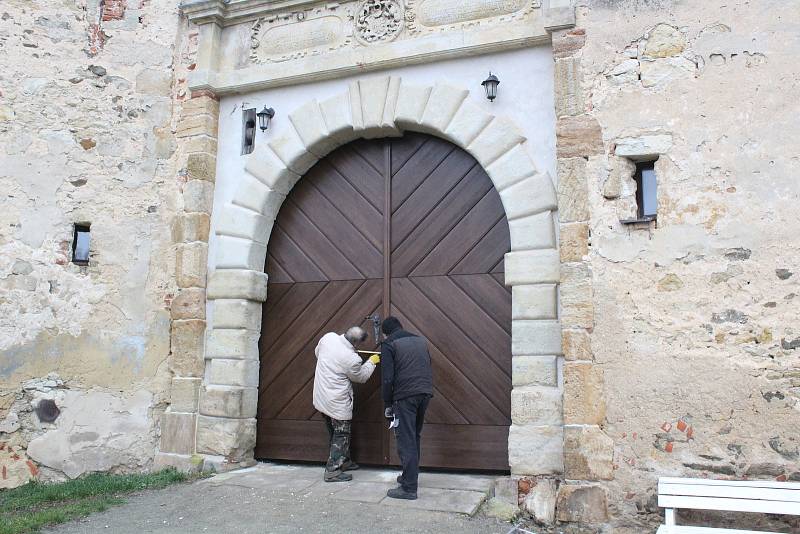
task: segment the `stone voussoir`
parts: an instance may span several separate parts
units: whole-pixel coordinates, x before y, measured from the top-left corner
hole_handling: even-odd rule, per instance
[[[263,269],[266,257],[266,245],[261,243],[257,243],[251,240],[229,236],[218,236],[217,240],[216,257],[216,265],[217,269],[239,269],[256,270]]]
[[[266,273],[259,271],[243,269],[217,269],[211,275],[208,282],[207,294],[209,300],[228,299],[242,299],[260,302],[266,301],[267,295],[267,284],[268,278]]]
[[[438,84],[433,87],[419,123],[419,130],[424,132],[440,134],[447,131],[448,126],[456,114],[458,110],[468,95],[469,91],[452,87],[445,84]]]
[[[292,171],[286,165],[270,147],[259,145],[249,157],[245,165],[246,172],[265,184],[268,188],[285,196],[300,178],[300,174]]]
[[[512,355],[542,355],[561,354],[561,326],[558,321],[538,320],[512,320]]]
[[[521,386],[539,385],[548,386],[558,386],[558,371],[557,356],[551,355],[521,355],[512,357],[512,386],[516,387]]]
[[[526,143],[521,143],[516,145],[490,165],[485,170],[492,180],[497,190],[501,191],[529,177],[540,174],[528,152],[526,147]]]
[[[556,236],[553,212],[547,211],[541,213],[521,218],[510,220],[509,225],[510,238],[512,250],[556,249]]]
[[[469,146],[488,125],[494,118],[494,116],[486,112],[471,99],[467,97],[462,103],[451,120],[444,134],[446,138],[458,146],[465,149]],[[494,181],[495,177],[486,169],[490,176]]]
[[[512,220],[547,211],[555,210],[558,206],[558,202],[555,188],[549,174],[541,173],[529,177],[501,191],[500,196],[508,219]]]
[[[555,249],[543,249],[541,250],[515,251],[505,254],[505,284],[509,286],[548,283],[556,283],[560,282],[559,261],[559,252]]]
[[[298,177],[304,174],[317,162],[319,158],[305,147],[305,146],[296,131],[292,130],[272,139],[268,144],[269,147],[283,165]],[[281,191],[277,185],[264,180],[270,187]],[[259,178],[262,177],[251,170],[249,164],[247,170]]]
[[[490,122],[472,142],[468,147],[470,154],[486,169],[498,159],[517,145],[523,143],[526,139],[512,121],[504,117],[497,117]]]
[[[251,240],[257,243],[265,244],[268,242],[274,220],[249,209],[229,204],[224,207],[216,224],[215,233],[218,235],[224,235],[243,238]]]
[[[256,360],[228,359],[215,358],[207,360],[205,378],[208,385],[234,386],[245,387],[258,387],[260,361]]]
[[[535,425],[540,426],[561,425],[563,421],[562,414],[562,392],[558,387],[542,386],[527,386],[523,387],[515,387],[511,394],[511,414],[512,424],[519,425]]]
[[[231,203],[260,213],[269,219],[273,220],[275,219],[282,204],[285,199],[286,195],[270,189],[267,185],[248,173],[245,173],[240,182]]]
[[[417,127],[421,119],[429,98],[433,89],[433,86],[420,86],[401,83],[399,89],[394,118],[396,124],[401,127],[413,129]]]
[[[349,92],[343,92],[320,102],[319,106],[327,129],[330,137],[338,143],[343,144],[351,141],[355,139],[356,135],[354,131],[350,108]]]
[[[512,286],[512,319],[526,319],[530,320],[547,319],[557,319],[557,286],[554,284],[532,284],[530,285],[518,285]]]
[[[289,119],[301,140],[307,149],[318,157],[322,157],[338,146],[336,142],[330,135],[317,99],[312,99],[289,114]]]

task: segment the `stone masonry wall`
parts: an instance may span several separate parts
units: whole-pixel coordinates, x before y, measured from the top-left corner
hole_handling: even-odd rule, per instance
[[[175,290],[172,220],[181,203],[178,193],[186,179],[176,162],[176,112],[185,96],[184,79],[191,64],[194,38],[180,21],[176,2],[165,0],[79,0],[72,2],[5,0],[0,7],[0,188],[4,192],[0,219],[0,468],[0,488],[14,486],[38,474],[42,479],[72,477],[91,471],[140,470],[150,465],[158,443],[158,421],[169,391],[170,303]],[[86,268],[70,263],[73,223],[91,223],[91,258]]]
[[[617,532],[641,532],[652,527],[661,517],[654,498],[658,476],[722,477],[800,480],[800,307],[800,245],[798,125],[793,111],[800,97],[796,60],[800,47],[800,5],[796,2],[703,2],[579,0],[576,27],[554,36],[558,137],[562,270],[561,299],[563,309],[565,368],[565,483],[558,497],[558,520],[604,522],[607,513]],[[633,224],[619,222],[635,216],[634,161],[657,159],[658,221]],[[750,518],[737,524],[751,528],[764,518]]]

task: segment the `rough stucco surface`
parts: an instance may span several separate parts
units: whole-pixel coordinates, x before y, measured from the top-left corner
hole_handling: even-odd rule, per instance
[[[191,39],[179,24],[176,2],[166,0],[107,2],[105,7],[96,0],[65,2],[7,0],[0,7],[0,189],[4,198],[0,212],[0,464],[20,482],[36,470],[50,477],[75,476],[93,470],[140,469],[151,461],[157,438],[155,422],[169,384],[164,365],[169,352],[169,300],[174,292],[171,226],[181,180],[175,167],[174,111],[183,95],[180,78],[186,67],[172,68],[190,53]],[[73,223],[91,223],[91,262],[84,269],[70,262]],[[62,412],[53,424],[43,424],[32,411],[47,390]],[[25,448],[35,463],[25,472],[1,452],[14,449],[9,458],[24,457]],[[52,373],[57,373],[34,389],[24,384]]]
[[[614,481],[607,484],[611,517],[631,519],[658,510],[653,497],[658,476],[800,479],[800,306],[800,244],[798,128],[794,110],[800,97],[796,60],[800,47],[800,3],[779,1],[685,2],[579,2],[577,27],[586,29],[586,43],[580,54],[585,109],[600,123],[606,154],[590,157],[587,165],[595,316],[591,342],[595,359],[604,371],[607,414],[603,429],[614,441]],[[635,186],[630,179],[631,165],[613,154],[661,154],[656,165],[658,180],[658,223],[624,226],[618,220],[633,216]]]

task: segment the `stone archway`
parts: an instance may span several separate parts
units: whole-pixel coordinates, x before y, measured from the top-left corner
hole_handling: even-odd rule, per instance
[[[512,424],[509,437],[509,463],[513,473],[530,475],[563,472],[563,435],[562,392],[558,378],[558,357],[561,353],[561,330],[557,314],[557,285],[559,281],[559,257],[553,220],[558,201],[550,176],[537,170],[525,147],[525,138],[509,119],[488,114],[467,98],[469,91],[444,85],[422,86],[405,84],[399,77],[379,77],[352,82],[347,91],[321,102],[313,99],[290,114],[291,129],[251,154],[245,173],[231,203],[221,207],[216,228],[218,242],[215,272],[210,274],[206,297],[213,302],[213,320],[208,332],[205,352],[206,366],[196,433],[197,453],[222,456],[233,462],[252,457],[255,439],[259,360],[257,343],[260,335],[262,303],[267,299],[267,277],[263,270],[272,225],[286,195],[301,176],[320,158],[338,146],[356,139],[399,136],[405,130],[440,136],[467,151],[483,166],[500,195],[509,222],[511,249],[505,259],[506,284],[512,287]]]

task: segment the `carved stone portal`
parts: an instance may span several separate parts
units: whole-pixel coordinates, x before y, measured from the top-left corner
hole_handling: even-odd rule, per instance
[[[393,40],[402,31],[404,16],[404,9],[401,3],[396,0],[365,0],[356,12],[355,28],[357,38],[367,44],[376,42]]]

